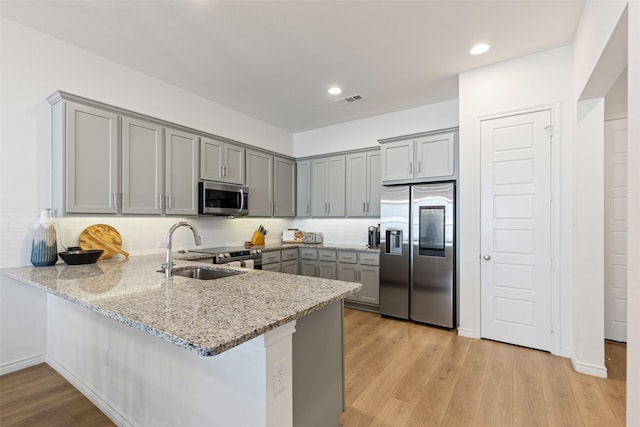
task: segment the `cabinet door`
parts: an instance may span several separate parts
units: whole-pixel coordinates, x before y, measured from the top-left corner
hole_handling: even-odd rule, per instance
[[[318,261],[318,277],[328,279],[336,279],[337,275],[337,267],[335,262],[326,262]]]
[[[415,142],[417,162],[417,167],[415,173],[416,178],[449,178],[455,175],[454,165],[455,147],[454,132],[444,134],[427,136],[416,140]]]
[[[249,189],[249,195],[248,200],[250,216],[272,216],[272,211],[273,197],[272,168],[273,160],[271,155],[261,152],[250,150],[246,150],[246,184]]]
[[[328,212],[327,216],[332,217],[345,217],[345,197],[346,179],[345,156],[336,156],[329,159],[328,170],[326,199],[328,203]]]
[[[297,207],[296,212],[296,216],[301,217],[309,217],[311,214],[310,187],[311,179],[311,162],[307,160],[308,161],[303,161],[297,162],[297,184],[296,189],[297,194],[296,201]]]
[[[367,216],[379,218],[380,216],[380,198],[381,176],[381,155],[379,151],[367,153],[367,175],[366,179],[367,185]]]
[[[66,108],[66,212],[73,213],[116,213],[118,209],[118,154],[117,115],[106,111],[73,103],[67,101]]]
[[[369,266],[364,266],[360,265],[360,281],[364,287],[358,292],[358,299],[362,302],[378,305],[379,303],[379,267]]]
[[[275,262],[277,263],[263,264],[262,266],[262,270],[265,271],[277,272],[281,272],[281,263],[279,262]]]
[[[381,150],[382,182],[402,180],[409,180],[413,178],[413,140],[386,143],[381,145]]]
[[[359,273],[359,268],[357,264],[338,263],[337,279],[350,282],[359,282],[358,271]]]
[[[163,134],[161,126],[151,123],[126,117],[122,118],[122,213],[127,214],[161,214],[163,203],[163,178],[164,173],[163,164],[164,157],[163,144]]]
[[[328,212],[327,195],[327,183],[329,171],[329,161],[326,157],[321,159],[315,159],[312,161],[311,170],[311,213],[313,217],[322,217],[327,216]]]
[[[282,273],[292,274],[297,275],[298,273],[298,264],[297,260],[292,260],[290,261],[283,261],[281,264],[282,270],[281,268]]]
[[[224,161],[223,142],[212,139],[203,137],[202,136],[200,144],[200,178],[206,180],[219,181],[223,181],[224,169]]]
[[[165,182],[167,198],[165,210],[166,214],[185,215],[197,215],[198,206],[197,193],[198,137],[189,133],[168,128],[166,128],[166,165]]]
[[[295,196],[296,198],[295,185],[296,174],[295,167],[295,162],[274,156],[274,216],[279,217],[295,217]]]
[[[300,274],[306,276],[313,277],[317,277],[317,263],[316,261],[306,260],[302,260],[300,263],[301,269]]]
[[[245,181],[245,148],[231,144],[226,144],[223,146],[224,160],[224,181],[230,183],[244,185]]]
[[[367,152],[352,154],[346,156],[346,216],[367,216],[367,211],[368,189],[367,182]]]

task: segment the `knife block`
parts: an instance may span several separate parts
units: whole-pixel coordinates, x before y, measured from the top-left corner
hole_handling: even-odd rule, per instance
[[[261,233],[257,231],[255,231],[251,239],[250,243],[253,245],[264,245],[265,243],[265,236]]]

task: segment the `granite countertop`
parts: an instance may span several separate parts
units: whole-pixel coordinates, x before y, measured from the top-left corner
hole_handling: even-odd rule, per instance
[[[117,321],[136,328],[203,356],[210,356],[218,354],[275,328],[326,306],[360,290],[362,284],[333,280],[206,264],[210,268],[241,271],[245,274],[212,280],[198,280],[177,276],[167,279],[157,270],[164,261],[164,254],[106,259],[94,264],[71,266],[61,263],[48,267],[24,267],[0,269],[1,274],[53,294]],[[199,264],[192,261],[176,259],[176,267]]]
[[[318,244],[292,243],[282,242],[284,243],[271,243],[264,245],[251,246],[250,249],[260,249],[263,251],[270,251],[293,248],[301,248],[299,247],[322,249],[345,250],[349,250],[363,252],[368,252],[379,253],[381,248],[370,248],[365,245],[341,244],[328,243]]]

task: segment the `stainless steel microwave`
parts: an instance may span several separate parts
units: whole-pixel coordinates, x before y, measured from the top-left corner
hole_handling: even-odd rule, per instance
[[[248,215],[248,188],[238,185],[229,184],[206,181],[199,181],[199,215],[206,215],[233,216],[244,216]]]

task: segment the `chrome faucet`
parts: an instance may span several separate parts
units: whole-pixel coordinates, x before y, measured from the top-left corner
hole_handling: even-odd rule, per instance
[[[187,222],[178,222],[172,226],[169,230],[167,234],[166,249],[166,255],[165,262],[162,266],[165,272],[165,277],[169,279],[172,275],[173,262],[172,249],[172,236],[174,231],[178,228],[183,226],[191,229],[193,233],[196,245],[202,245],[202,240],[196,228],[191,224]]]

